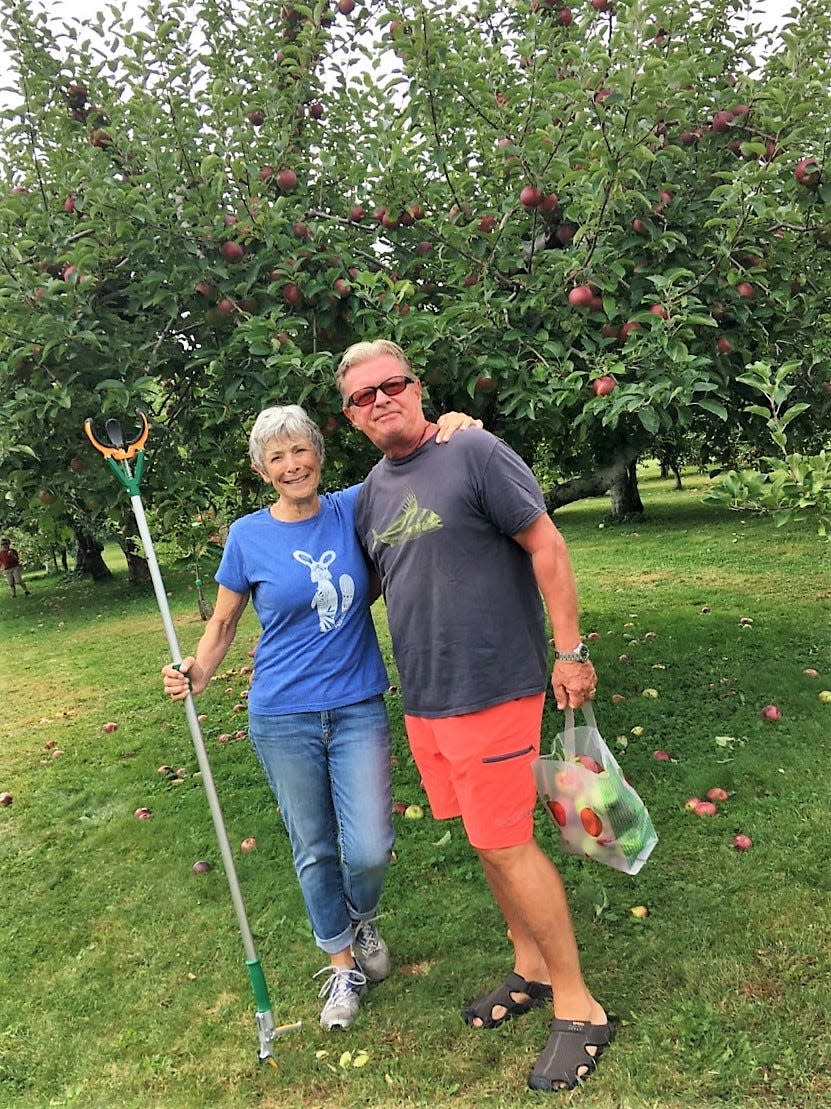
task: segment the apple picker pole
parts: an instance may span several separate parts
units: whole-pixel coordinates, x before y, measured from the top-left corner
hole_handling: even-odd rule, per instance
[[[244,904],[226,829],[195,707],[193,696],[189,693],[184,703],[192,740],[195,750],[244,947],[245,961],[256,1003],[256,1020],[259,1037],[259,1060],[277,1068],[272,1042],[281,1035],[300,1027],[300,1022],[275,1027],[266,981],[256,951]],[[91,418],[85,421],[84,430],[93,447],[100,452],[120,483],[129,494],[148,564],[173,663],[178,666],[182,658],[151,536],[149,532],[139,489],[144,463],[144,445],[150,431],[145,413],[139,412],[143,427],[134,440],[125,445],[120,422],[111,418],[105,425],[109,446],[96,437]],[[131,471],[130,462],[135,457],[135,471]]]

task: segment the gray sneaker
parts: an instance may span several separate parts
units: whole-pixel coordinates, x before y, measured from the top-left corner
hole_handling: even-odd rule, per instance
[[[391,962],[387,944],[380,936],[373,921],[359,921],[352,924],[353,938],[352,947],[354,958],[369,982],[376,983],[383,981],[389,976],[391,969]]]
[[[357,1016],[360,1004],[360,999],[367,986],[367,978],[360,969],[354,968],[327,966],[317,973],[315,977],[325,973],[330,974],[319,993],[319,997],[327,997],[320,1018],[320,1024],[327,1031],[337,1028],[345,1030],[351,1026]]]

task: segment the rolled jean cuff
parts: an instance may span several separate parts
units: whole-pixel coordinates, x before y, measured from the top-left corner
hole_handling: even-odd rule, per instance
[[[352,942],[353,936],[351,927],[334,939],[324,940],[315,935],[315,941],[318,947],[327,954],[331,955],[339,952],[350,946]]]

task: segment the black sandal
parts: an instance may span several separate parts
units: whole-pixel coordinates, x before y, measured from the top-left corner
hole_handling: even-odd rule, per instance
[[[553,1091],[561,1089],[570,1090],[585,1081],[595,1070],[600,1057],[613,1038],[614,1030],[610,1021],[598,1026],[587,1021],[573,1021],[556,1019],[552,1022],[548,1042],[537,1060],[528,1080],[529,1087],[536,1090]],[[582,1075],[577,1073],[583,1067],[587,1067],[586,1073]],[[593,1055],[588,1050],[589,1046],[597,1049]]]
[[[529,981],[512,971],[501,985],[491,992],[471,1002],[462,1012],[463,1018],[468,1025],[479,1028],[496,1028],[511,1018],[522,1015],[532,1009],[553,1003],[552,985],[535,981]],[[506,1013],[497,1019],[491,1015],[495,1006],[505,1007]],[[513,993],[522,993],[528,995],[529,1001],[518,1001],[513,998]],[[482,1022],[482,1026],[473,1026],[472,1021],[478,1017]]]

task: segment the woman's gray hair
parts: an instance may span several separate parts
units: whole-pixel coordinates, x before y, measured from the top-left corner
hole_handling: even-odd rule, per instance
[[[286,405],[269,407],[261,411],[252,428],[249,439],[249,453],[252,465],[256,468],[262,467],[266,446],[273,439],[306,438],[310,442],[322,466],[325,459],[325,450],[323,436],[318,426],[299,405]]]

